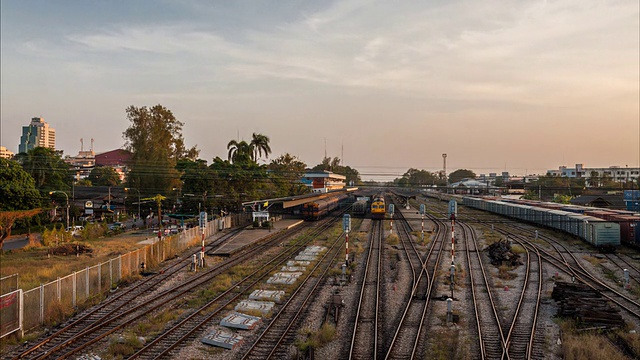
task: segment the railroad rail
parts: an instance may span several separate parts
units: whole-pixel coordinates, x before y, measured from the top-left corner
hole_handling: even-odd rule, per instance
[[[265,280],[271,272],[279,268],[289,259],[312,241],[336,221],[336,218],[331,218],[322,222],[320,226],[313,228],[310,234],[293,246],[285,247],[285,250],[272,257],[265,263],[236,283],[234,287],[228,289],[191,313],[176,324],[167,329],[152,341],[132,355],[129,359],[158,359],[169,356],[173,356],[179,345],[195,338],[198,331],[200,330],[229,306],[252,290],[255,285]]]
[[[379,352],[378,330],[379,324],[380,285],[382,242],[384,229],[383,228],[383,221],[374,221],[369,239],[369,245],[366,260],[364,264],[363,278],[360,289],[360,295],[356,311],[353,331],[351,338],[348,359],[377,359]]]
[[[185,281],[160,292],[156,294],[147,294],[146,297],[133,298],[129,302],[121,303],[119,308],[108,316],[102,315],[99,320],[90,324],[85,328],[79,328],[76,323],[72,329],[62,328],[64,336],[58,336],[55,342],[51,341],[46,348],[41,348],[38,354],[30,354],[29,359],[44,359],[52,357],[59,358],[65,358],[73,355],[128,325],[168,304],[181,298],[235,265],[261,253],[265,247],[269,247],[279,243],[283,237],[287,236],[289,232],[273,233],[271,240],[264,244],[250,249],[234,258],[227,260],[196,274]]]
[[[285,345],[290,344],[295,336],[293,329],[298,328],[303,312],[316,296],[321,284],[326,280],[329,271],[336,262],[341,258],[343,246],[344,233],[337,238],[309,272],[295,291],[283,305],[279,312],[272,318],[269,324],[254,342],[241,359],[285,359],[288,355]]]
[[[93,328],[113,319],[129,304],[143,296],[152,292],[181,270],[190,265],[191,261],[191,255],[198,254],[200,249],[164,268],[160,271],[150,276],[145,277],[131,286],[122,289],[99,304],[71,318],[63,325],[61,329],[38,340],[32,345],[18,353],[11,356],[13,360],[28,358],[40,358],[60,349],[74,341],[79,334],[85,333],[87,329]],[[208,244],[206,248],[214,248],[232,238],[243,229],[239,228],[228,233]],[[215,271],[216,267],[210,270]]]
[[[387,349],[385,359],[408,359],[419,358],[418,354],[422,353],[420,349],[426,337],[425,328],[431,295],[437,283],[437,276],[445,246],[444,223],[430,216],[428,217],[434,221],[437,227],[437,231],[425,257],[421,256],[411,238],[412,229],[400,211],[399,220],[398,232],[404,245],[406,254],[414,272],[414,280],[411,291],[411,296],[405,307],[394,335]]]

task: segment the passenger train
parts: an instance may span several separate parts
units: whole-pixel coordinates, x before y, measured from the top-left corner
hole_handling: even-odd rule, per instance
[[[302,214],[304,219],[309,220],[318,220],[337,208],[338,208],[340,202],[346,198],[346,195],[341,195],[337,196],[334,196],[314,201],[303,204]]]

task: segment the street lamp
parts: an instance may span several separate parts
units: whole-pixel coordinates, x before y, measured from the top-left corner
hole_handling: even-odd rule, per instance
[[[65,195],[67,204],[66,209],[66,228],[69,228],[69,198],[66,192],[62,191],[50,191],[49,194],[51,195],[54,193],[62,193]]]
[[[129,188],[125,187],[124,190],[127,191],[132,190],[136,190],[138,194],[138,221],[141,217],[140,204],[141,202],[139,189],[135,188]]]

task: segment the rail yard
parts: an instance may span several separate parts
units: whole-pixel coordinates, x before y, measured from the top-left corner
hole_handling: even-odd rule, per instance
[[[266,230],[236,227],[206,240],[206,266],[194,266],[199,247],[161,263],[159,270],[139,277],[55,327],[33,333],[38,335],[19,345],[3,347],[2,359],[168,359],[173,358],[196,359],[559,359],[597,348],[612,358],[640,358],[640,343],[637,333],[640,324],[640,252],[621,236],[615,213],[608,219],[599,218],[597,209],[555,209],[549,204],[529,202],[525,204],[488,198],[378,189],[367,192],[328,194],[300,203],[298,215],[282,215],[281,226]],[[590,347],[574,339],[585,333],[592,334]]]

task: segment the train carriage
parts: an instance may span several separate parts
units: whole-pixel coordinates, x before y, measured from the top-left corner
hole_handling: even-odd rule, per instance
[[[576,236],[597,247],[610,249],[620,245],[620,225],[614,221],[608,221],[601,218],[590,216],[589,213],[607,217],[616,216],[611,212],[596,211],[586,212],[584,216],[578,212],[559,210],[563,207],[557,204],[545,203],[545,207],[540,207],[524,205],[520,202],[516,203],[483,199],[479,198],[466,197],[462,200],[464,205],[491,212],[516,219],[525,221],[563,231]],[[637,234],[636,228],[632,230],[625,230],[630,234]]]

